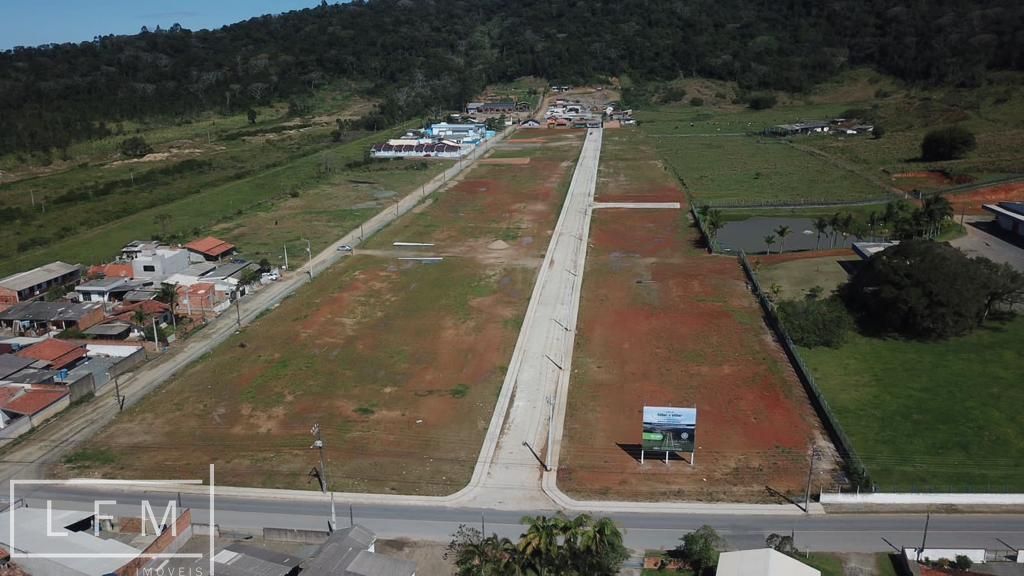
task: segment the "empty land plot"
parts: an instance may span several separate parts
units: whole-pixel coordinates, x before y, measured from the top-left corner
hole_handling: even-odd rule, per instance
[[[561,200],[567,187],[581,135],[561,134],[551,138],[574,140],[577,146],[553,146],[550,154],[524,167],[496,165],[476,167],[460,181],[371,240],[367,255],[356,254],[330,270],[200,362],[123,415],[74,457],[75,466],[60,472],[69,475],[93,474],[140,478],[161,476],[169,467],[179,475],[200,474],[209,461],[217,464],[218,479],[222,484],[288,488],[312,487],[306,474],[317,461],[308,429],[319,422],[327,445],[332,489],[443,495],[460,489],[469,480]],[[400,260],[388,252],[397,239],[434,243],[423,255],[444,254],[444,260],[434,265]]]
[[[1024,319],[1018,318],[1007,323],[989,323],[969,335],[940,342],[926,342],[852,334],[847,343],[837,349],[819,348],[800,350],[828,402],[867,467],[872,480],[882,491],[1019,491],[1024,489],[1024,434],[1018,408],[1024,400],[1024,392],[1018,384],[1024,377],[1024,349],[1019,345],[1024,334]],[[825,287],[845,275],[836,255],[771,263],[775,256],[764,258],[758,273],[763,286],[779,283],[784,298],[799,297],[815,284]]]
[[[839,349],[817,348],[801,351],[818,384],[867,467],[872,481],[883,491],[928,491],[1021,492],[1024,488],[1024,434],[1019,407],[1024,403],[1024,348],[1020,344],[1024,334],[1024,317],[1004,324],[988,324],[969,335],[940,342],[927,342],[854,336]]]
[[[823,288],[823,295],[827,296],[849,279],[849,272],[863,260],[847,249],[829,250],[827,254],[815,253],[797,253],[800,257],[789,258],[789,253],[781,258],[774,256],[753,257],[753,264],[758,270],[758,275],[763,287],[768,291],[777,285],[781,299],[803,299],[809,290],[817,286]]]
[[[749,204],[796,202],[827,202],[872,199],[886,195],[885,190],[820,158],[794,148],[781,140],[748,136],[655,138],[658,151],[683,179],[695,201],[702,203]]]
[[[827,445],[807,397],[763,323],[759,310],[734,259],[706,255],[693,246],[698,239],[683,210],[605,209],[594,212],[583,290],[559,474],[560,487],[578,497],[635,499],[708,500],[721,499],[759,501],[769,498],[764,486],[785,492],[797,492],[806,480],[807,456],[811,444]],[[642,407],[646,404],[698,407],[698,450],[695,468],[677,458],[665,466],[654,453],[642,467],[638,462]],[[653,153],[640,133],[606,140],[597,197],[655,193],[686,204],[682,193],[667,174],[639,185],[630,185],[634,174],[650,177],[649,155]],[[623,153],[621,145],[646,154]]]

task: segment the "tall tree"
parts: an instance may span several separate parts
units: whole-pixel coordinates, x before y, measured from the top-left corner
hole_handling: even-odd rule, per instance
[[[770,255],[772,246],[776,243],[776,235],[770,234],[763,238],[766,245],[766,254]]]
[[[781,225],[775,229],[775,233],[778,237],[780,241],[780,254],[784,252],[785,242],[786,237],[791,234],[791,228],[787,225]]]
[[[815,250],[820,250],[820,242],[822,234],[828,230],[829,226],[829,220],[823,217],[819,217],[815,219],[813,226],[817,233]]]

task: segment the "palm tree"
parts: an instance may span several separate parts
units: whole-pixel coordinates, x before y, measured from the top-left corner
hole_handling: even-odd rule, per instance
[[[775,235],[770,234],[764,237],[764,241],[766,245],[766,254],[771,255],[771,246],[775,243],[776,239]]]
[[[875,228],[879,225],[881,221],[881,217],[877,211],[872,211],[869,215],[867,221],[867,225],[871,236],[871,240],[874,241],[877,239],[875,235]]]
[[[785,239],[791,232],[789,225],[781,225],[774,231],[780,240],[780,249],[779,253],[784,252],[784,247]]]
[[[924,202],[921,209],[925,220],[929,227],[928,236],[936,236],[942,222],[947,219],[951,219],[954,215],[954,211],[950,202],[943,195],[935,195],[927,198]]]
[[[830,248],[835,248],[835,242],[839,229],[839,227],[842,221],[841,216],[838,212],[832,215],[829,219],[828,223],[831,231],[830,236]]]
[[[618,567],[629,555],[622,541],[622,534],[611,519],[604,517],[594,521],[587,515],[587,523],[578,536],[577,546],[583,563],[577,565],[581,573],[592,574],[596,576],[611,576],[618,573]]]
[[[162,302],[168,304],[170,311],[173,325],[176,329],[176,307],[178,299],[177,287],[175,285],[171,284],[162,283],[159,291],[157,295],[157,300]]]
[[[519,550],[524,560],[540,574],[549,573],[548,569],[558,565],[560,552],[558,540],[562,530],[563,520],[556,517],[550,518],[542,515],[534,517],[523,517],[523,523],[528,524],[528,529],[521,537],[519,543]]]
[[[847,237],[852,231],[854,226],[854,216],[849,213],[843,215],[840,225],[840,229],[845,245]]]
[[[822,234],[826,232],[829,226],[829,220],[823,217],[818,217],[814,222],[814,227],[817,233],[816,244],[816,250],[820,249],[820,241]]]
[[[705,227],[713,243],[716,240],[718,231],[724,226],[724,220],[720,210],[712,210],[708,212],[705,221]]]

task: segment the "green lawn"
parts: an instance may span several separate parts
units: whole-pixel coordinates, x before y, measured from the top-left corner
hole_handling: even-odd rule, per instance
[[[848,274],[839,261],[859,262],[860,258],[851,253],[847,256],[803,259],[768,265],[761,265],[758,270],[758,275],[764,289],[769,290],[776,284],[781,288],[780,299],[803,299],[809,289],[820,285],[825,296],[829,295],[841,284],[848,280]],[[755,256],[754,261],[758,260]]]
[[[851,335],[850,341],[838,350],[819,348],[800,351],[874,481],[882,491],[920,490],[1024,491],[1024,428],[1021,424],[1020,406],[1024,404],[1024,350],[1024,317],[1005,323],[989,323],[969,335],[941,342],[922,342]]]
[[[796,149],[781,140],[748,136],[713,136],[673,137],[664,136],[654,138],[659,153],[683,180],[695,200],[718,204],[797,202],[826,202],[873,199],[888,194],[885,190],[818,157]],[[642,124],[643,129],[653,132],[658,125]]]

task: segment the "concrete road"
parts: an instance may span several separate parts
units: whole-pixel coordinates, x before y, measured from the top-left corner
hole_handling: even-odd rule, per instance
[[[470,486],[461,493],[460,505],[528,507],[550,508],[551,502],[542,489],[542,472],[557,465],[557,454],[550,445],[561,441],[561,419],[564,415],[564,401],[570,368],[579,300],[579,284],[582,277],[591,207],[595,191],[602,136],[601,128],[588,131],[568,192],[542,264],[492,420]]]
[[[1019,271],[1024,272],[1024,248],[1018,246],[1008,242],[988,232],[997,224],[989,217],[966,217],[965,222],[966,235],[949,243],[958,248],[967,255],[972,257],[983,256],[999,263],[1007,263]]]
[[[895,548],[920,546],[925,519],[923,515],[736,516],[707,514],[608,513],[624,531],[627,545],[634,549],[675,547],[683,534],[705,524],[711,525],[724,535],[733,548],[761,547],[769,533],[795,533],[798,548],[814,551],[857,552],[892,552]],[[460,524],[475,526],[507,537],[516,537],[522,532],[521,517],[549,512],[527,508],[501,511],[483,508],[413,507],[356,504],[352,509],[353,520],[369,527],[385,538],[402,537],[446,542]],[[263,527],[326,530],[330,506],[326,500],[309,499],[284,501],[227,497],[215,499],[215,523],[224,531],[246,534],[260,534]],[[974,547],[1007,548],[1000,540],[1013,547],[1024,547],[1024,515],[931,515],[927,544],[938,547]],[[112,510],[127,515],[139,515],[141,497],[109,488],[97,492],[78,487],[43,486],[36,489],[20,486],[16,495],[33,507],[45,507],[46,500],[52,500],[54,508],[90,509],[98,497],[117,500],[118,506]],[[208,498],[197,495],[181,495],[181,505],[192,508],[194,522],[207,523],[209,518]],[[153,492],[145,496],[158,514],[177,494]],[[347,502],[338,502],[338,526],[348,526],[349,508]]]
[[[508,130],[478,148],[468,157],[461,160],[441,174],[372,217],[357,228],[340,238],[293,273],[241,300],[237,312],[230,309],[179,346],[175,346],[157,358],[145,364],[135,373],[121,377],[120,388],[129,407],[194,361],[226,340],[241,326],[245,327],[265,311],[274,307],[304,284],[347,255],[336,250],[339,245],[358,246],[361,242],[416,206],[421,200],[455,178],[508,134]],[[6,490],[10,478],[37,479],[45,477],[45,469],[77,445],[95,434],[117,415],[114,386],[107,385],[93,401],[62,413],[0,453],[0,488]]]

